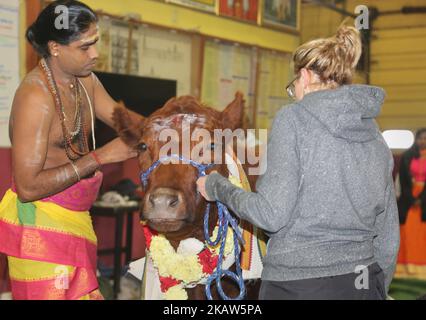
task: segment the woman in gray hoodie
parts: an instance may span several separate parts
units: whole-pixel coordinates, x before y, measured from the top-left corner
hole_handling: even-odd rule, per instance
[[[384,91],[378,87],[351,84],[352,76],[361,54],[361,43],[359,31],[353,27],[341,26],[334,37],[311,41],[299,47],[294,54],[294,65],[296,77],[286,89],[296,101],[278,112],[274,120],[268,143],[266,172],[258,179],[255,192],[247,192],[235,186],[217,172],[197,180],[198,190],[208,200],[217,200],[225,204],[240,217],[265,230],[270,237],[265,258],[260,295],[260,299],[385,299],[394,272],[399,244],[398,214],[392,176],[393,158],[375,122],[384,100]]]

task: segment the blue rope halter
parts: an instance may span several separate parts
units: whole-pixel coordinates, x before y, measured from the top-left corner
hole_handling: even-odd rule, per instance
[[[236,221],[231,215],[227,207],[219,201],[216,201],[218,209],[218,220],[219,224],[217,237],[213,242],[211,239],[209,233],[210,202],[207,204],[204,216],[204,234],[206,241],[209,246],[215,246],[220,242],[220,247],[217,266],[215,271],[208,277],[205,287],[205,292],[208,299],[213,300],[211,293],[211,286],[214,280],[216,282],[216,286],[220,296],[224,300],[242,300],[244,297],[246,292],[240,263],[240,248],[238,244],[239,240],[244,245],[244,241]],[[165,161],[172,159],[177,159],[183,162],[190,164],[198,170],[198,177],[205,176],[206,174],[206,170],[214,166],[216,164],[202,164],[179,155],[172,155],[163,157],[153,163],[146,171],[141,173],[140,178],[145,189],[147,187],[149,175],[160,165]],[[222,269],[223,259],[227,235],[229,224],[233,230],[234,250],[236,269],[236,273],[231,271]],[[240,291],[238,296],[234,298],[227,297],[222,288],[221,282],[223,276],[227,276],[237,283]]]

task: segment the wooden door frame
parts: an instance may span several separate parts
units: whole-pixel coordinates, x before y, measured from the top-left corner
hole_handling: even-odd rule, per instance
[[[26,29],[34,23],[42,9],[43,4],[41,0],[26,0]],[[39,57],[38,55],[29,42],[27,40],[25,49],[26,51],[26,71],[29,72],[37,65]]]

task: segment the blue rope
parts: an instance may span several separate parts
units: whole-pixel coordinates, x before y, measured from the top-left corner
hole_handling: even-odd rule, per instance
[[[209,300],[213,300],[211,293],[211,285],[216,280],[216,286],[220,296],[224,300],[242,300],[246,292],[240,262],[240,253],[239,240],[243,245],[244,242],[236,220],[231,215],[228,209],[223,203],[216,201],[218,209],[218,233],[216,239],[212,241],[209,234],[210,203],[207,204],[204,216],[204,234],[206,241],[209,246],[217,246],[220,242],[220,247],[217,266],[215,271],[208,277],[205,288],[206,295]],[[145,189],[147,187],[149,175],[160,165],[167,160],[176,159],[194,166],[198,171],[198,177],[206,176],[206,171],[216,164],[202,164],[179,155],[172,155],[163,157],[153,163],[146,171],[141,173],[140,178]],[[222,269],[223,260],[228,228],[229,224],[233,230],[234,250],[236,269],[236,273],[231,271]],[[228,297],[222,289],[221,281],[226,275],[238,284],[239,288],[239,295],[234,298]]]

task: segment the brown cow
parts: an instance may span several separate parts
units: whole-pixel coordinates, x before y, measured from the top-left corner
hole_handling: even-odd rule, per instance
[[[198,193],[196,187],[196,182],[198,174],[197,169],[190,165],[183,163],[179,164],[164,164],[155,169],[150,176],[142,204],[141,216],[148,224],[150,228],[164,234],[176,251],[181,240],[189,238],[196,238],[204,243],[203,222],[204,214],[207,203]],[[241,93],[237,93],[234,100],[221,112],[205,106],[192,96],[185,96],[169,100],[163,107],[144,119],[142,123],[134,124],[124,108],[116,108],[114,115],[115,127],[120,137],[128,144],[138,149],[139,153],[138,159],[141,171],[146,171],[159,157],[160,148],[167,142],[159,142],[159,134],[162,129],[175,129],[182,138],[182,115],[187,115],[191,117],[191,132],[196,128],[205,128],[213,135],[213,129],[229,129],[233,130],[241,127],[244,107],[244,101]],[[205,299],[204,286],[199,285],[191,289],[187,289],[188,299]],[[238,295],[238,287],[226,278],[223,282],[223,288],[229,296],[234,297]],[[247,299],[257,299],[258,282],[250,281],[247,290]],[[210,215],[210,235],[217,220],[217,208],[213,204]],[[212,168],[225,176],[229,175],[224,159],[221,165],[217,165]],[[212,293],[214,298],[219,299],[215,285],[212,285]],[[205,148],[224,148],[223,146],[206,145]],[[180,141],[180,150],[182,150],[182,141]],[[221,154],[225,154],[225,149]]]

